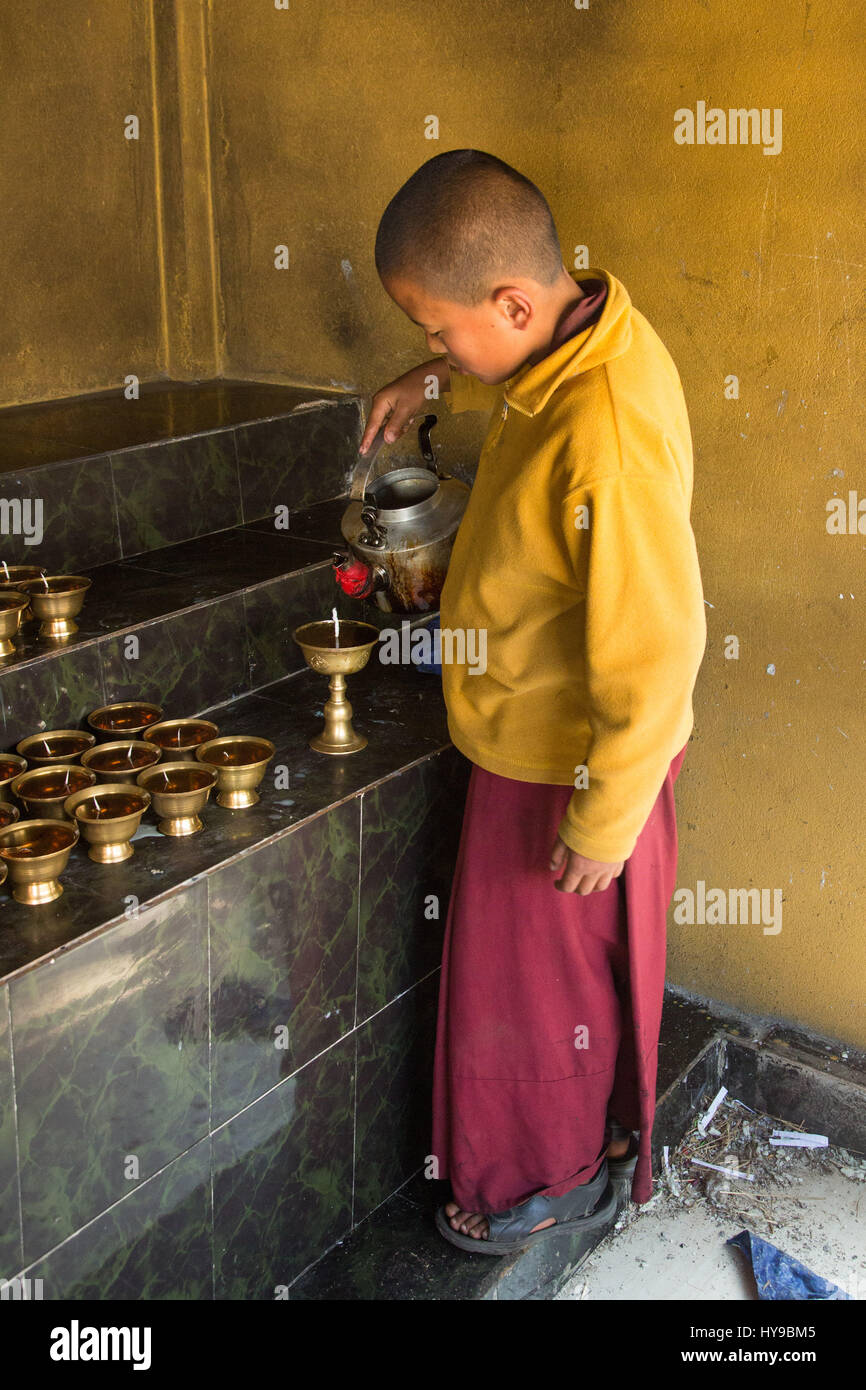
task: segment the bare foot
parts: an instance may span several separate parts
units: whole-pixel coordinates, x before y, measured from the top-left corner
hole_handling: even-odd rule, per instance
[[[454,1200],[445,1205],[445,1212],[453,1229],[476,1239],[489,1239],[489,1224],[485,1213],[463,1211]],[[617,1158],[626,1153],[630,1142],[629,1137],[611,1140],[606,1150],[606,1157]],[[532,1228],[533,1233],[556,1223],[552,1216]]]
[[[487,1216],[482,1213],[475,1213],[463,1211],[455,1201],[445,1204],[445,1212],[453,1229],[469,1235],[476,1239],[489,1239],[489,1226]],[[555,1224],[555,1218],[550,1217],[534,1226],[531,1230],[534,1232]]]
[[[606,1150],[606,1157],[616,1158],[620,1157],[626,1153],[628,1149],[630,1141],[628,1137],[620,1139],[611,1140]]]

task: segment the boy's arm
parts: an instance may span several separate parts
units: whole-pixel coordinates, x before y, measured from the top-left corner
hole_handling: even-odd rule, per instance
[[[562,523],[585,597],[585,650],[586,692],[592,739],[587,757],[588,787],[574,790],[558,832],[564,842],[585,857],[609,863],[627,860],[652,809],[671,762],[687,740],[692,692],[706,643],[706,620],[698,560],[685,497],[676,483],[620,473],[568,493],[563,506]],[[575,529],[576,507],[588,508],[588,530]]]

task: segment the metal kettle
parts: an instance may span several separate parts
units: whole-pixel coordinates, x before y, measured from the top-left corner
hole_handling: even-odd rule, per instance
[[[355,486],[360,495],[353,498],[342,517],[341,532],[350,549],[333,553],[335,580],[350,596],[373,599],[384,612],[407,614],[437,611],[455,536],[471,491],[467,484],[439,472],[429,434],[438,417],[427,414],[419,427],[418,436],[424,466],[402,467],[383,474],[368,484],[373,458],[369,462],[366,478]],[[378,452],[376,439],[369,453]]]

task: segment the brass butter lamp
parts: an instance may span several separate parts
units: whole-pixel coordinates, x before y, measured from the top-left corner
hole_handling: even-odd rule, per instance
[[[329,698],[324,707],[324,730],[309,741],[309,746],[319,752],[335,755],[349,754],[364,748],[369,740],[352,728],[352,707],[346,695],[346,676],[361,670],[367,664],[372,649],[380,638],[379,630],[371,624],[361,621],[340,619],[336,621],[314,621],[298,627],[292,634],[310,668],[330,677]]]
[[[29,605],[35,617],[40,620],[39,636],[62,642],[79,630],[75,620],[83,606],[87,592],[92,582],[88,577],[77,575],[44,575],[40,578],[28,580],[19,585],[21,592],[29,597]]]
[[[201,745],[196,752],[197,760],[217,771],[217,804],[234,810],[250,808],[261,799],[257,789],[262,780],[267,766],[275,754],[275,745],[269,740],[259,737],[239,735],[216,738]]]
[[[125,738],[140,739],[144,731],[155,725],[163,719],[163,709],[158,704],[136,701],[124,701],[97,708],[87,716],[87,722],[103,739],[116,741]]]
[[[12,639],[18,631],[24,614],[28,607],[27,596],[13,589],[0,592],[0,658],[12,656],[16,649]]]
[[[47,819],[62,821],[65,817],[64,806],[66,801],[75,794],[83,791],[97,782],[96,774],[76,763],[66,764],[56,763],[51,765],[25,771],[13,780],[10,789],[21,804],[30,818]]]
[[[134,852],[130,841],[138,829],[142,816],[151,803],[151,796],[146,790],[132,783],[99,783],[70,795],[64,804],[65,813],[76,823],[82,836],[89,844],[88,855],[91,860],[104,864],[120,863],[131,857]]]
[[[79,837],[78,827],[67,821],[61,822],[49,819],[34,819],[15,823],[0,832],[0,858],[6,865],[15,900],[26,905],[41,905],[57,898],[64,892],[58,878],[67,865],[71,851]]]
[[[97,774],[96,781],[128,783],[133,782],[139,773],[158,762],[161,756],[159,748],[155,744],[132,738],[98,744],[81,754],[81,764]]]
[[[154,724],[145,730],[142,735],[143,741],[154,745],[160,750],[162,758],[167,761],[196,761],[197,749],[202,745],[218,736],[219,732],[218,726],[211,721],[199,718],[179,718]]]
[[[201,831],[204,826],[199,814],[204,807],[217,780],[216,770],[197,763],[175,761],[159,763],[139,774],[135,783],[150,794],[156,814],[160,817],[158,828],[162,834],[172,837],[184,837]]]

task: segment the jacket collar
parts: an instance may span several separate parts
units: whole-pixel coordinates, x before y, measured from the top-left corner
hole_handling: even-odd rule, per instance
[[[607,271],[599,268],[568,272],[574,281],[594,279],[603,280],[607,286],[607,296],[598,321],[562,344],[539,362],[525,366],[505,382],[504,397],[508,405],[531,417],[542,410],[555,390],[565,381],[620,355],[629,348],[632,338],[631,314],[632,306],[628,293],[620,281]]]

